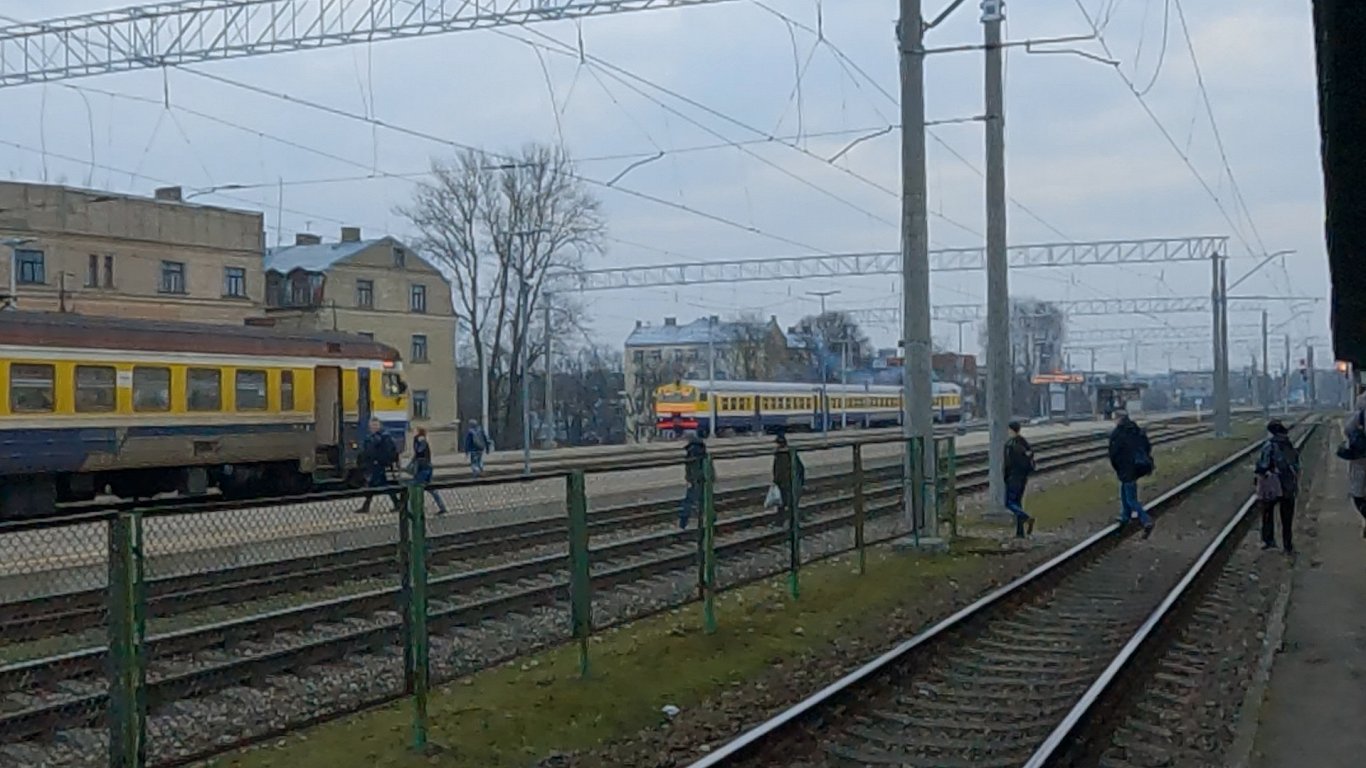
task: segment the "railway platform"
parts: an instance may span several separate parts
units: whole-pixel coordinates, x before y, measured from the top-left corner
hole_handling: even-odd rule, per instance
[[[1282,633],[1260,709],[1255,740],[1247,768],[1332,768],[1361,765],[1366,749],[1366,625],[1366,542],[1362,533],[1362,521],[1347,497],[1347,464],[1330,454],[1324,460],[1322,481],[1315,483],[1297,521],[1299,559],[1291,580],[1288,604],[1282,622],[1272,621],[1271,642],[1274,648],[1277,631]]]

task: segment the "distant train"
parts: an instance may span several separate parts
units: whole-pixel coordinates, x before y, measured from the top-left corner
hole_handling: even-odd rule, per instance
[[[810,383],[785,383],[734,381],[693,381],[689,380],[661,386],[654,391],[656,428],[665,432],[696,430],[703,434],[750,433],[819,430],[827,417],[830,429],[844,426],[869,428],[898,425],[901,419],[901,386],[826,384],[823,399],[821,385]],[[962,417],[962,389],[956,384],[935,382],[933,392],[934,419],[941,423],[958,422]],[[716,425],[712,424],[712,399],[715,403]]]
[[[214,486],[229,497],[281,495],[359,480],[360,447],[372,416],[402,445],[408,426],[407,395],[398,351],[360,336],[32,312],[0,312],[0,519],[48,515],[56,502],[90,500],[107,493],[126,498],[147,498],[166,491],[200,495]]]

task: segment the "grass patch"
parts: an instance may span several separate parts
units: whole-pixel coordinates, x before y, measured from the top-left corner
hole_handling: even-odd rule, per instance
[[[793,659],[863,625],[874,625],[906,600],[908,586],[922,579],[940,579],[977,568],[980,558],[958,555],[907,558],[879,549],[869,553],[867,575],[859,577],[846,557],[804,568],[802,600],[792,603],[775,580],[724,593],[718,600],[720,631],[708,637],[698,629],[697,607],[645,620],[597,637],[591,645],[593,670],[589,680],[579,680],[577,648],[565,647],[484,672],[435,692],[431,701],[432,739],[452,750],[429,759],[406,751],[410,712],[406,702],[315,728],[274,748],[261,748],[217,759],[213,765],[246,768],[332,768],[339,766],[477,766],[481,768],[523,768],[549,752],[585,749],[661,722],[663,705],[695,706],[726,683],[754,679],[776,658]]]

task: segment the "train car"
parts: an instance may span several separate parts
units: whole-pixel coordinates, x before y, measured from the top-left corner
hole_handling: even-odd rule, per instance
[[[270,328],[218,326],[38,312],[3,312],[0,321],[0,519],[48,515],[56,502],[90,500],[101,494],[143,499],[162,493],[202,494],[215,487],[231,498],[278,495],[359,481],[360,447],[372,416],[402,445],[408,428],[407,395],[398,351],[363,337],[337,333],[286,332]]]
[[[660,386],[655,393],[656,429],[661,432],[675,434],[693,429],[704,435],[714,434],[820,430],[826,418],[831,429],[846,425],[865,428],[895,426],[901,423],[901,387],[882,385],[850,385],[828,384],[823,388],[817,383],[791,383],[688,380]],[[961,388],[955,384],[934,382],[934,418],[938,423],[958,422],[962,416]],[[712,425],[713,409],[716,423]]]

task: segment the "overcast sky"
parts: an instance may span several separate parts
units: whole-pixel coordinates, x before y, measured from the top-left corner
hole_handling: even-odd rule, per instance
[[[864,140],[833,164],[825,161],[857,138],[890,128],[897,120],[896,0],[736,0],[702,6],[206,63],[189,70],[140,71],[70,81],[0,89],[0,161],[7,176],[146,194],[169,182],[193,191],[229,184],[253,187],[198,196],[196,201],[265,211],[268,244],[307,229],[334,238],[343,223],[402,238],[411,232],[392,209],[412,195],[408,179],[452,146],[306,105],[303,101],[466,145],[506,151],[527,142],[564,142],[586,176],[603,182],[662,150],[664,157],[629,170],[612,189],[598,187],[610,227],[609,251],[593,267],[898,248],[899,131]],[[1118,67],[1070,51],[1106,58],[1100,40],[1044,47],[1048,54],[1012,48],[1007,61],[1007,162],[1012,244],[1197,235],[1229,235],[1232,281],[1256,264],[1255,254],[1293,248],[1298,253],[1246,280],[1235,294],[1325,297],[1327,286],[1310,4],[1280,0],[1237,3],[1165,0],[1082,0]],[[818,307],[807,291],[838,290],[831,308],[896,306],[898,279],[874,278],[651,289],[593,295],[593,335],[618,346],[635,322],[745,312],[777,315],[786,326]],[[935,125],[929,147],[930,232],[934,246],[981,246],[984,221],[981,123]],[[1047,299],[1209,295],[1208,264],[1011,271],[1011,294]],[[926,65],[929,121],[968,119],[982,113],[982,53],[933,54]],[[1006,39],[1016,41],[1088,34],[1092,28],[1075,0],[1008,1]],[[94,0],[0,0],[0,16],[27,21],[127,5]],[[1321,360],[1329,357],[1324,301],[1293,320],[1289,302],[1265,302],[1273,321],[1299,340],[1318,336]],[[969,2],[926,38],[930,48],[970,44],[982,39],[976,2]],[[1071,328],[1191,326],[1210,322],[1202,315],[1076,317]],[[981,302],[985,274],[935,274],[932,291],[936,303]],[[1208,344],[1141,348],[1144,369],[1209,365]],[[1238,341],[1259,317],[1233,313],[1233,365],[1243,366],[1260,343]],[[1114,345],[1098,352],[1101,367],[1119,368],[1124,350]],[[935,324],[937,341],[956,348],[956,326]],[[868,327],[875,343],[895,344],[896,328]],[[786,137],[780,142],[696,149],[766,136]],[[1281,340],[1271,345],[1274,367],[1285,357]],[[1209,98],[1197,87],[1192,48]],[[1251,218],[1243,214],[1224,157]],[[976,328],[968,328],[966,346],[976,350]],[[927,15],[949,2],[926,2]],[[1123,78],[1145,93],[1140,103]]]

